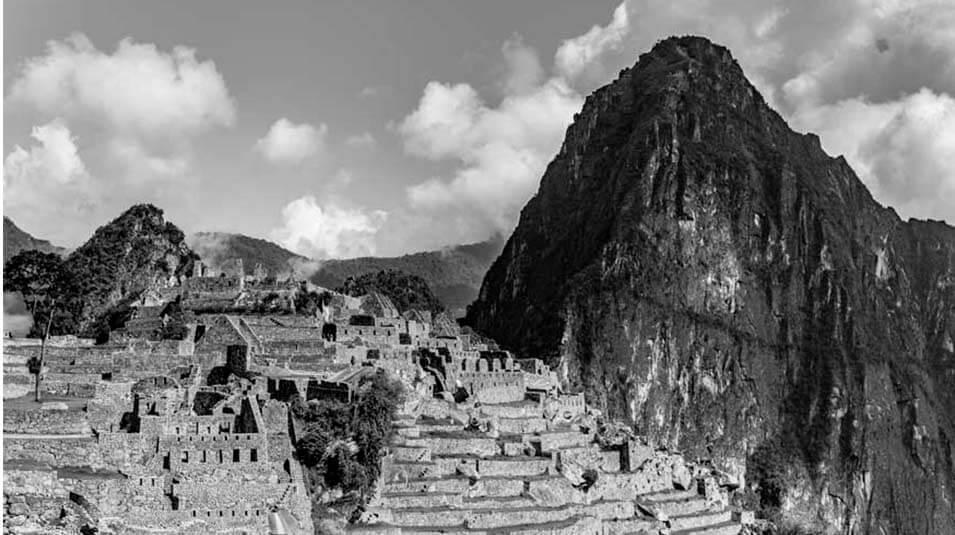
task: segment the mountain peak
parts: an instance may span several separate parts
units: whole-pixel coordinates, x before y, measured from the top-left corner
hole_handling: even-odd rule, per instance
[[[857,525],[860,532],[929,533],[932,520],[913,512],[935,506],[935,526],[955,526],[954,495],[935,483],[951,476],[949,437],[955,436],[955,384],[951,345],[955,330],[950,318],[955,300],[955,229],[947,225],[904,221],[877,203],[844,159],[827,156],[815,135],[795,133],[765,102],[726,48],[699,37],[673,37],[659,42],[631,68],[587,98],[502,253],[484,279],[479,298],[468,308],[467,323],[524,356],[543,358],[562,372],[564,388],[585,390],[588,399],[611,416],[629,419],[658,443],[719,461],[722,468],[755,485],[765,507],[781,506],[780,499],[833,525]],[[766,467],[793,475],[794,487],[861,499],[840,506],[781,488]],[[914,439],[911,428],[930,421],[937,434]],[[894,466],[892,474],[859,467],[858,454],[863,451],[871,466]],[[890,408],[884,417],[868,417],[869,407],[881,403]],[[858,482],[870,476],[872,488],[894,488],[894,493],[873,493]]]

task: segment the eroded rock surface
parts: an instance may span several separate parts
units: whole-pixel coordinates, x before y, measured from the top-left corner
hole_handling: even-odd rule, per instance
[[[525,206],[518,226],[486,277],[479,298],[469,309],[468,322],[511,349],[558,365],[563,382],[586,389],[588,400],[611,416],[629,419],[658,444],[709,459],[757,494],[764,507],[777,508],[796,521],[837,532],[939,534],[955,532],[955,484],[952,443],[955,432],[955,229],[941,222],[901,220],[895,212],[878,204],[842,157],[827,156],[815,135],[794,133],[748,81],[728,50],[699,37],[665,39],[612,83],[591,95],[567,132],[561,151],[548,167],[536,196]]]

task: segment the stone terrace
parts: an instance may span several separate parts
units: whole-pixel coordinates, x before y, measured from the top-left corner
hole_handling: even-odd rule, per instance
[[[726,508],[727,497],[706,470],[690,467],[681,456],[658,452],[644,446],[623,453],[624,448],[601,450],[590,433],[577,424],[549,424],[540,405],[530,402],[502,405],[483,405],[471,410],[469,426],[459,409],[449,402],[444,409],[430,402],[418,416],[405,416],[396,422],[397,434],[384,465],[381,485],[359,524],[350,527],[351,532],[373,534],[444,533],[653,534],[735,535],[741,531],[741,514]],[[593,484],[583,483],[589,476]]]

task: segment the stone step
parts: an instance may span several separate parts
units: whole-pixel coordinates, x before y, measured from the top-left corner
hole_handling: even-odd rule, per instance
[[[523,434],[536,433],[546,431],[547,423],[545,419],[534,417],[529,418],[499,418],[497,422],[497,428],[500,433],[513,434]]]
[[[480,497],[466,498],[461,502],[460,507],[470,509],[498,509],[521,508],[526,508],[538,506],[535,500],[531,498],[523,496],[510,496],[508,497]]]
[[[683,515],[687,515],[708,510],[709,505],[704,497],[700,496],[693,496],[693,497],[673,499],[669,500],[661,500],[650,502],[642,502],[637,500],[641,505],[658,513],[662,513],[670,517]]]
[[[461,506],[463,501],[462,494],[458,493],[443,493],[399,492],[397,493],[385,493],[375,500],[373,507],[394,509],[411,508]]]
[[[454,421],[449,421],[447,422],[421,423],[416,424],[422,433],[434,433],[447,432],[464,431],[464,425]]]
[[[495,477],[483,477],[472,482],[468,477],[456,475],[447,477],[427,478],[403,481],[392,481],[384,483],[383,492],[387,494],[397,493],[466,493],[473,497],[500,497],[517,496],[523,493],[525,486],[525,478]]]
[[[635,517],[636,518],[608,520],[602,522],[601,531],[601,535],[657,535],[664,524],[651,518]]]
[[[416,438],[420,437],[421,430],[416,426],[409,426],[405,427],[395,427],[396,434],[400,437],[407,438]]]
[[[448,455],[472,455],[480,457],[491,457],[500,454],[500,448],[495,439],[474,433],[461,432],[447,435],[428,433],[422,433],[419,438],[405,438],[399,442],[399,446],[410,447],[429,447],[433,456]]]
[[[543,408],[535,403],[521,403],[517,404],[483,404],[480,408],[480,412],[489,416],[496,416],[499,418],[543,418]]]
[[[599,520],[590,516],[575,515],[567,520],[502,527],[488,530],[468,528],[463,526],[398,526],[387,524],[350,525],[346,528],[346,532],[353,535],[434,535],[438,534],[447,535],[595,535],[601,533],[601,524]]]
[[[559,430],[555,431],[540,432],[527,438],[528,442],[536,447],[540,453],[545,453],[554,452],[562,449],[582,447],[593,443],[593,435],[583,433],[578,430]]]
[[[633,518],[634,511],[632,502],[598,502],[585,505],[569,505],[558,507],[549,507],[532,506],[505,508],[498,507],[475,509],[449,507],[449,506],[394,509],[378,508],[370,507],[366,513],[381,523],[397,526],[417,527],[424,526],[463,526],[473,530],[494,530],[517,526],[567,521],[580,516],[588,516],[603,520]]]
[[[742,529],[742,525],[739,522],[730,521],[717,524],[677,531],[671,531],[671,535],[738,535]]]
[[[685,515],[671,516],[669,519],[671,530],[676,531],[694,529],[720,524],[732,521],[732,512],[728,510],[722,511],[693,513]]]
[[[500,476],[521,477],[543,475],[548,473],[552,468],[554,464],[551,458],[517,456],[512,457],[489,459],[480,459],[477,463],[477,467],[478,473],[482,476]]]
[[[455,473],[453,468],[449,470],[441,463],[432,461],[430,462],[419,462],[397,461],[387,462],[383,464],[382,477],[384,482],[393,481],[403,481],[444,477]]]
[[[680,490],[675,489],[669,490],[638,495],[636,498],[638,502],[645,503],[664,501],[670,501],[697,497],[701,495],[695,490]]]
[[[394,459],[400,462],[408,462],[425,463],[431,461],[432,451],[429,447],[423,446],[393,446],[390,448]]]
[[[393,481],[385,483],[382,491],[387,494],[394,493],[407,493],[411,492],[430,493],[459,493],[466,492],[471,485],[471,483],[468,478],[458,477],[442,477],[438,478],[427,478],[403,481]]]

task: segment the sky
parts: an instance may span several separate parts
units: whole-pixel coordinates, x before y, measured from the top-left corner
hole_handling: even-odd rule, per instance
[[[25,231],[71,248],[132,204],[151,201],[186,232],[226,231],[270,239],[296,252],[316,259],[399,254],[482,240],[496,233],[509,234],[587,94],[610,81],[657,41],[672,34],[700,34],[730,48],[753,83],[796,131],[816,131],[829,154],[845,156],[878,201],[894,207],[902,217],[955,219],[955,2],[890,0],[686,0],[580,1],[559,0],[221,1],[180,2],[7,0],[3,5],[4,150],[3,209]]]

